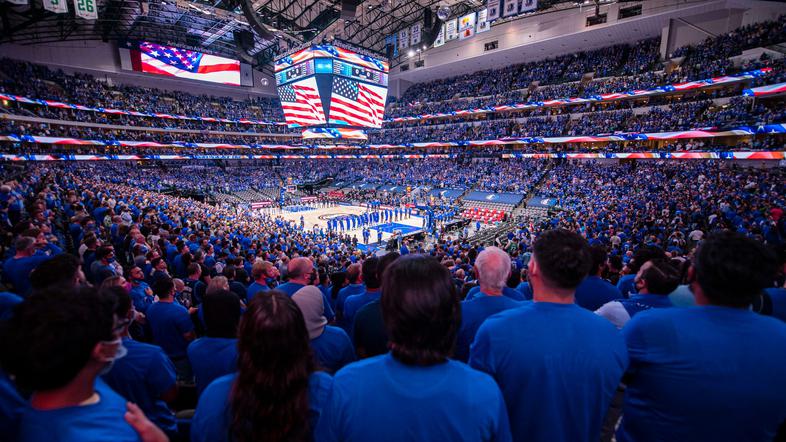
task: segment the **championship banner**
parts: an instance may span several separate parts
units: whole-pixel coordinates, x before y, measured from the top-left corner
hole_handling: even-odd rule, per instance
[[[421,41],[422,26],[421,23],[416,23],[411,27],[410,34],[411,46],[415,46],[418,45]]]
[[[490,22],[499,18],[501,14],[500,7],[500,0],[488,0],[487,5],[487,12],[488,10],[487,21]]]
[[[445,33],[446,41],[450,41],[458,38],[458,20],[454,18],[454,19],[447,21],[445,25],[446,31]]]
[[[477,15],[477,20],[476,33],[481,33],[486,32],[490,30],[490,23],[488,20],[488,9],[484,9],[479,11]]]
[[[520,6],[519,11],[520,13],[525,12],[533,11],[533,10],[537,9],[537,0],[519,0]]]
[[[476,18],[476,14],[477,13],[473,12],[461,17],[459,20],[459,36],[462,40],[473,36],[475,32]]]
[[[440,28],[439,32],[433,44],[434,47],[439,47],[445,44],[445,26],[443,23],[440,27]]]
[[[502,15],[503,17],[507,17],[512,16],[518,14],[519,10],[518,0],[504,0],[504,9]]]
[[[410,43],[408,29],[403,29],[399,31],[399,48],[401,49],[405,49],[409,47],[409,41]]]
[[[45,10],[56,13],[67,13],[68,11],[67,0],[42,0],[43,6]]]
[[[97,7],[96,0],[74,0],[75,12],[76,16],[84,19],[91,20],[95,20],[98,18],[97,11]]]

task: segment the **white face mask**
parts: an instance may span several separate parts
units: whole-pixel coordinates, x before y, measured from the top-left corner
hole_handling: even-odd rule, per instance
[[[103,375],[109,372],[112,368],[116,360],[120,359],[127,355],[128,351],[126,347],[123,345],[121,337],[111,341],[102,341],[101,343],[105,345],[117,345],[116,351],[114,356],[103,359],[108,364],[100,371],[99,375]]]

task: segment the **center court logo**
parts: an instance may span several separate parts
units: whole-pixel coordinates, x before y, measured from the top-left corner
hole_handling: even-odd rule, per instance
[[[486,195],[485,199],[491,201],[499,198],[498,195],[494,194],[491,194],[487,196]]]
[[[329,213],[323,214],[318,216],[318,219],[322,221],[327,221],[331,219],[352,215],[351,213],[343,212],[335,212],[333,213]]]

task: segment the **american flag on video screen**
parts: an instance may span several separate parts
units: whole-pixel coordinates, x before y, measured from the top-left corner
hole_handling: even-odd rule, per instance
[[[306,126],[322,124],[326,123],[325,116],[317,89],[315,80],[313,78],[301,82],[297,82],[279,87],[278,91],[286,122],[290,124],[297,124],[301,126]]]
[[[159,45],[147,42],[140,42],[139,47],[142,71],[157,74],[226,84],[235,85],[240,85],[240,62],[236,60],[205,54],[199,52]]]
[[[385,98],[385,89],[370,86],[365,84],[339,77],[335,77],[333,81],[333,92],[331,97],[330,116],[330,122],[336,124],[344,124],[353,126],[374,127],[381,127],[384,114]]]

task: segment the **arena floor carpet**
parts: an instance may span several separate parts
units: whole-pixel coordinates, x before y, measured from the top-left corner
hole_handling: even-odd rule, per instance
[[[274,214],[282,216],[285,219],[294,221],[299,224],[301,216],[307,229],[314,228],[314,225],[327,230],[327,221],[332,218],[349,215],[359,215],[368,211],[365,207],[346,205],[339,205],[334,207],[322,208],[313,208],[313,210],[303,211],[292,211],[287,208],[275,210]],[[377,243],[377,229],[381,229],[383,233],[383,242],[390,238],[395,230],[399,230],[404,234],[408,234],[413,233],[422,229],[423,222],[423,218],[419,216],[412,216],[412,217],[371,227],[370,230],[369,243],[363,242],[362,230],[358,228],[347,232],[351,235],[356,235],[359,243],[364,245]]]

